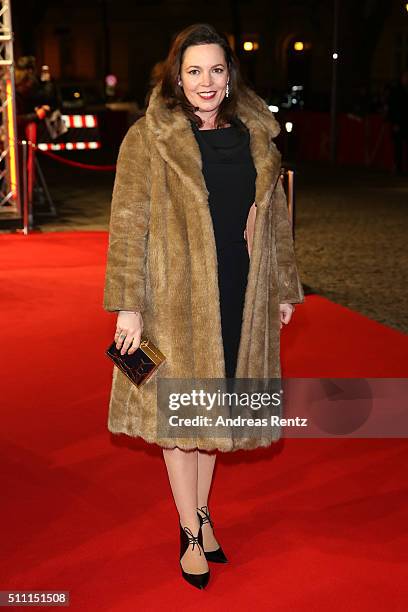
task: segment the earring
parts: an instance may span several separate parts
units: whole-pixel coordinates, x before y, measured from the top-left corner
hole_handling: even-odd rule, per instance
[[[180,78],[178,81],[178,85],[181,87],[182,86],[182,82]]]
[[[229,81],[227,81],[226,90],[225,96],[228,98],[229,96]]]

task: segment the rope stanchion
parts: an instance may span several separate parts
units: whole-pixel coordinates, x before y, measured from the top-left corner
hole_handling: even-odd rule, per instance
[[[22,192],[23,212],[23,234],[27,236],[32,226],[32,215],[30,215],[28,199],[28,190],[27,169],[28,147],[28,143],[25,139],[21,142],[22,162],[22,166],[23,170],[22,175]]]
[[[66,159],[59,156],[49,151],[44,151],[37,147],[35,147],[37,151],[61,163],[71,166],[89,170],[100,171],[116,171],[116,165],[95,165],[87,164]]]

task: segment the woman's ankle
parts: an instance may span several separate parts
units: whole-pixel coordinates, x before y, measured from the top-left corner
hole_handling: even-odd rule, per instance
[[[179,517],[180,523],[183,528],[188,527],[194,535],[197,535],[200,529],[200,522],[196,513],[195,512],[192,516],[189,512],[189,514],[180,514]]]

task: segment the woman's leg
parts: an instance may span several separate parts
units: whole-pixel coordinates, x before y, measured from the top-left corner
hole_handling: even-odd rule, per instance
[[[163,454],[174,499],[179,515],[182,527],[188,527],[196,537],[199,530],[199,520],[197,514],[198,465],[197,451],[186,451],[176,448],[174,449],[163,449]],[[189,573],[203,573],[208,571],[208,565],[204,555],[196,545],[194,548],[190,545],[182,558],[182,566],[184,570]]]
[[[212,481],[216,458],[216,453],[198,452],[198,469],[197,492],[198,509],[204,506],[208,506],[208,499]],[[205,523],[202,528],[204,549],[207,551],[212,551],[218,549],[219,545],[214,536],[210,523]],[[199,513],[203,516],[203,513]]]

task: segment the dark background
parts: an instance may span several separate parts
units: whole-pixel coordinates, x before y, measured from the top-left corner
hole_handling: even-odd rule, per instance
[[[150,72],[155,63],[165,57],[172,38],[181,28],[196,22],[209,22],[229,36],[241,60],[244,75],[260,95],[268,99],[285,92],[293,84],[301,82],[305,88],[305,107],[317,110],[329,109],[333,43],[334,0],[209,0],[199,3],[186,0],[44,0],[13,0],[13,26],[15,33],[15,56],[34,54],[40,64],[48,64],[54,77],[61,82],[88,82],[103,95],[104,75],[112,73],[118,77],[117,97],[124,100],[134,100],[143,105]],[[381,0],[340,0],[338,23],[339,38],[338,89],[339,110],[353,110],[361,98],[369,97],[371,106],[378,108],[384,87],[408,68],[408,15],[404,2]],[[256,41],[260,47],[254,52],[244,52],[241,44],[246,40]],[[297,40],[304,41],[304,52],[293,51],[293,43]]]

